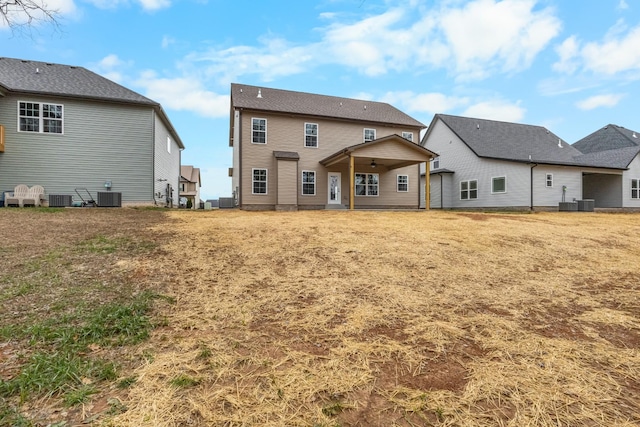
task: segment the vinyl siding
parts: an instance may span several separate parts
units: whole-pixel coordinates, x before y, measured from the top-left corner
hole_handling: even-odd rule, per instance
[[[180,151],[179,147],[160,118],[155,114],[153,114],[154,132],[154,171],[153,180],[148,180],[141,186],[147,186],[149,193],[147,199],[148,201],[150,196],[152,201],[155,197],[157,204],[164,205],[166,202],[165,196],[167,184],[170,184],[173,190],[173,204],[177,205],[179,201],[180,157]],[[167,150],[170,143],[171,149]]]
[[[539,165],[533,168],[534,191],[533,200],[534,207],[557,207],[562,200],[563,186],[566,186],[565,201],[579,200],[583,198],[582,176],[582,172],[579,168],[543,165]],[[553,187],[546,187],[546,174],[553,174]]]
[[[259,204],[273,205],[277,204],[276,160],[273,155],[273,151],[287,151],[299,153],[300,159],[297,164],[298,171],[313,170],[317,172],[316,181],[316,196],[297,197],[297,203],[301,206],[322,206],[327,204],[327,171],[342,172],[342,203],[348,204],[349,169],[344,165],[335,165],[325,169],[319,161],[347,147],[363,143],[363,128],[375,128],[377,138],[395,134],[400,135],[404,131],[414,132],[414,136],[419,134],[419,129],[412,129],[405,127],[382,126],[377,124],[344,122],[300,116],[296,117],[246,111],[235,111],[234,117],[240,115],[241,125],[240,139],[241,143],[240,151],[242,158],[239,167],[242,178],[241,182],[242,204],[252,205]],[[368,207],[385,205],[417,207],[419,202],[419,174],[417,166],[387,171],[382,166],[374,171],[380,174],[380,197],[356,197],[356,207],[361,206]],[[268,195],[251,195],[251,168],[264,168],[269,169]],[[267,118],[267,144],[251,144],[251,122],[252,118]],[[304,123],[318,123],[318,148],[305,147]],[[400,193],[396,191],[396,174],[409,174],[409,193]],[[364,164],[356,166],[356,172],[371,172],[370,159]],[[301,195],[301,180],[298,176],[297,196]],[[238,138],[234,138],[234,159],[236,147]],[[385,155],[393,157],[393,152],[387,151]],[[236,160],[234,160],[234,174],[236,173]],[[375,156],[382,157],[382,151]]]
[[[277,182],[277,205],[296,205],[297,201],[298,175],[297,162],[288,160],[277,160],[277,167],[276,176]]]
[[[622,182],[623,207],[628,208],[633,208],[637,209],[640,208],[640,199],[631,199],[631,179],[640,179],[640,154],[634,158],[634,159],[630,164],[628,170],[624,172]]]
[[[78,187],[87,188],[96,199],[96,192],[104,190],[104,183],[108,180],[112,182],[112,192],[122,192],[122,202],[152,202],[153,134],[153,108],[67,99],[45,96],[40,97],[26,96],[7,96],[0,98],[0,123],[6,127],[6,151],[0,154],[0,191],[11,190],[18,184],[43,185],[47,194],[71,194],[77,199],[74,189]],[[30,102],[46,102],[64,105],[64,135],[23,132],[18,132],[18,100]]]

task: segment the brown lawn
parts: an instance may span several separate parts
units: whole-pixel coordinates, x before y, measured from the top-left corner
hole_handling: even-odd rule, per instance
[[[49,214],[0,209],[0,231],[6,239],[0,249],[0,265],[6,272],[19,267],[25,258],[41,257],[99,234],[155,243],[153,249],[66,259],[55,286],[41,287],[38,296],[4,297],[0,320],[6,323],[42,308],[44,294],[53,299],[65,289],[102,276],[120,295],[147,287],[172,299],[156,301],[154,317],[163,320],[148,341],[134,347],[101,351],[123,364],[119,376],[137,379],[125,390],[108,383],[82,407],[37,411],[36,406],[57,408],[53,397],[25,403],[22,413],[43,423],[61,420],[120,426],[640,426],[640,214],[569,213],[509,214],[505,213],[324,211],[284,213],[223,210],[202,212],[86,209]],[[0,344],[5,379],[21,368],[10,355],[27,346],[19,341]],[[127,411],[107,413],[116,398]],[[17,228],[30,232],[7,239],[7,233]]]

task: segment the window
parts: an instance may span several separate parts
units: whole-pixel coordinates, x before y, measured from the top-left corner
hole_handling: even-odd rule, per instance
[[[180,183],[180,192],[185,192],[186,190],[185,183]]]
[[[252,169],[252,194],[267,194],[267,169]]]
[[[408,175],[397,175],[397,192],[408,192]]]
[[[632,179],[631,182],[631,198],[634,199],[640,199],[640,179]]]
[[[502,176],[504,177],[496,177],[492,178],[492,187],[491,192],[494,193],[506,193],[506,177]]]
[[[355,185],[356,189],[355,194],[359,196],[377,196],[378,194],[379,174],[371,174],[355,173]]]
[[[432,159],[432,170],[435,170],[440,168],[440,162],[439,157],[436,157]]]
[[[50,133],[63,134],[63,105],[45,103],[23,102],[19,101],[19,131],[24,132]]]
[[[302,195],[316,195],[316,175],[315,171],[302,171]]]
[[[546,174],[546,180],[545,178],[546,187],[553,187],[553,174]]]
[[[318,147],[318,124],[312,123],[305,123],[305,147]]]
[[[461,181],[460,186],[460,196],[461,200],[477,199],[478,197],[477,180],[472,180],[468,181]]]
[[[252,143],[259,144],[266,144],[267,120],[258,118],[252,118]]]
[[[168,135],[167,140],[167,149],[168,153],[171,153],[171,139]]]
[[[410,141],[413,141],[413,133],[411,132],[402,132],[402,137]]]
[[[376,139],[376,131],[375,129],[365,128],[364,131],[364,142],[367,142],[372,141]]]

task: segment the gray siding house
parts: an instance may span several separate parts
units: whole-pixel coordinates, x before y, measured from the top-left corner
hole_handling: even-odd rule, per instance
[[[70,195],[77,199],[76,188],[86,188],[95,199],[98,192],[110,191],[121,193],[121,205],[171,205],[177,198],[180,175],[180,153],[184,145],[160,104],[82,67],[0,57],[0,132],[4,132],[4,147],[0,149],[0,191],[11,191],[17,184],[42,185],[47,195]]]
[[[376,102],[236,84],[232,84],[229,145],[233,147],[233,166],[230,172],[236,204],[243,209],[266,209],[287,210],[310,209],[386,209],[390,208],[411,209],[420,207],[420,166],[436,155],[418,144],[423,124],[388,104]]]
[[[431,163],[428,173],[430,177],[430,208],[445,208],[558,209],[559,202],[592,199],[596,207],[611,208],[631,208],[640,207],[637,193],[632,192],[631,185],[637,185],[640,146],[632,144],[634,140],[630,131],[616,140],[625,140],[626,145],[616,141],[613,150],[605,144],[612,138],[597,132],[586,141],[570,145],[544,127],[464,117],[436,114],[421,142],[424,147],[439,154]],[[590,153],[584,149],[587,145],[592,146]]]

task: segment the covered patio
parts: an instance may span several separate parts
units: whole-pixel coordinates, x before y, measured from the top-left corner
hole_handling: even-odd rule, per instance
[[[319,161],[328,170],[329,194],[329,204],[334,200],[340,203],[340,179],[331,174],[333,170],[347,170],[349,179],[348,194],[348,207],[351,211],[356,208],[356,196],[364,196],[368,195],[369,188],[381,184],[370,180],[389,178],[389,172],[396,171],[415,165],[416,177],[414,179],[418,186],[420,182],[419,164],[426,163],[427,177],[423,190],[427,198],[427,210],[429,195],[429,165],[431,157],[437,157],[437,154],[415,143],[397,135],[391,135],[378,139],[347,147]],[[395,199],[393,195],[380,195],[380,205],[393,206]],[[411,182],[412,188],[416,195],[416,209],[420,204],[420,192],[418,187],[414,188]],[[403,184],[398,177],[397,188],[403,188]],[[409,174],[407,178],[406,187],[409,193]]]

